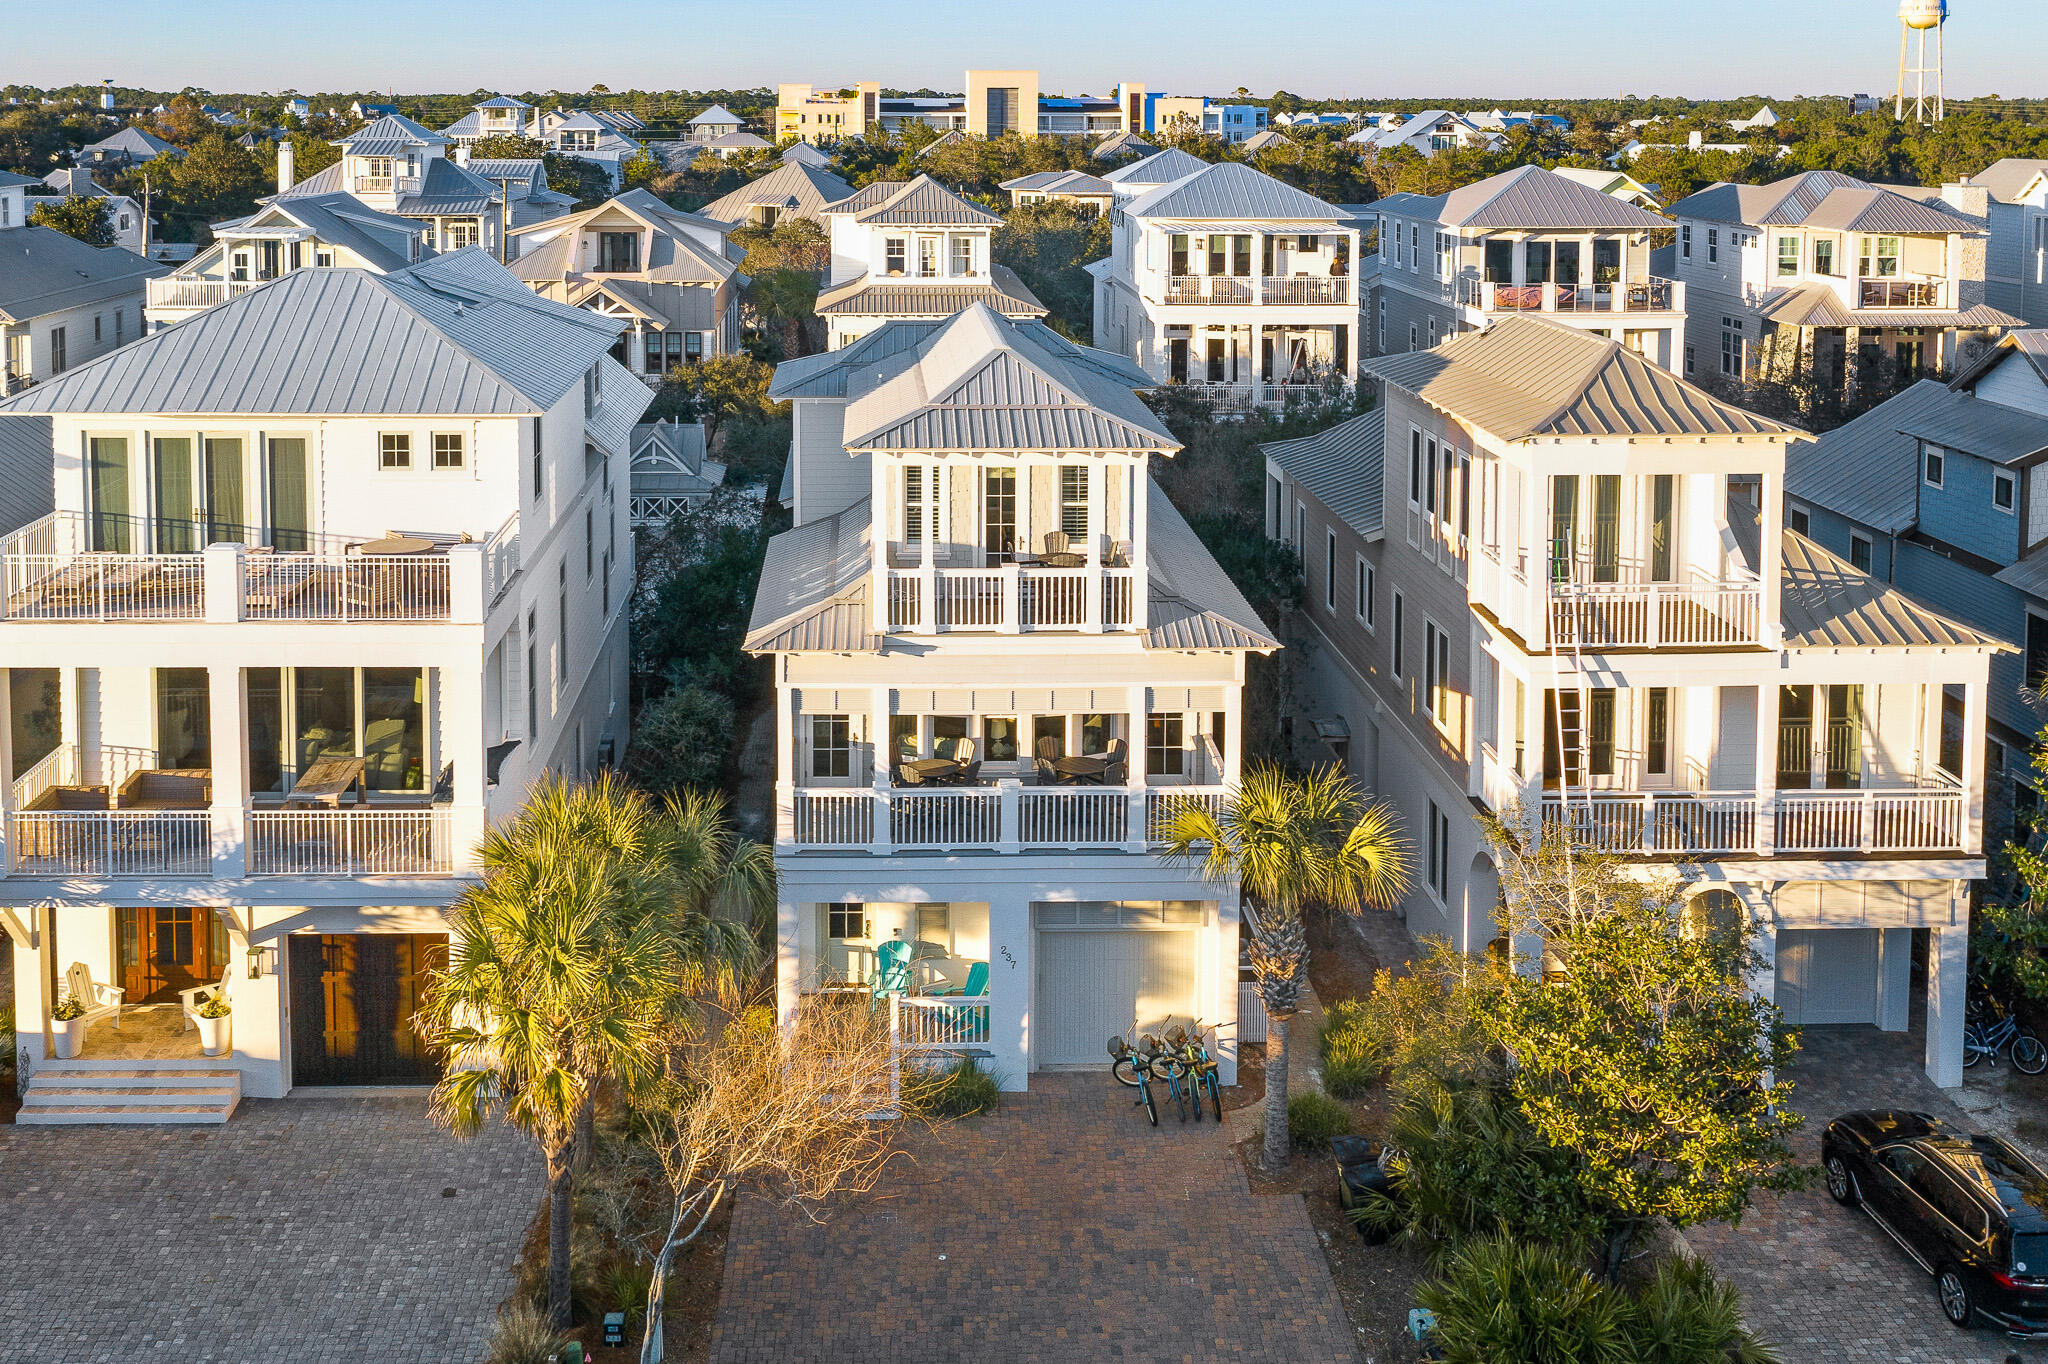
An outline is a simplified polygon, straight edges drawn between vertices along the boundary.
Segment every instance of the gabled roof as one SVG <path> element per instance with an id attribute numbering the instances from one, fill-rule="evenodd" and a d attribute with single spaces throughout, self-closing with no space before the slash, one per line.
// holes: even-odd
<path id="1" fill-rule="evenodd" d="M 797 142 L 782 153 L 780 159 L 784 162 L 795 162 L 819 168 L 830 166 L 832 158 L 809 143 Z"/>
<path id="2" fill-rule="evenodd" d="M 1993 199 L 2008 203 L 2015 202 L 2040 174 L 2048 173 L 2048 159 L 2034 158 L 2006 157 L 1995 161 L 1977 173 L 1966 178 L 1964 183 L 1985 188 Z"/>
<path id="3" fill-rule="evenodd" d="M 883 638 L 874 634 L 867 594 L 872 564 L 870 499 L 863 498 L 841 511 L 773 536 L 769 540 L 743 650 L 756 653 L 805 651 L 878 652 Z"/>
<path id="4" fill-rule="evenodd" d="M 1276 146 L 1293 146 L 1292 140 L 1276 128 L 1268 127 L 1254 133 L 1240 144 L 1246 152 L 1255 152 Z"/>
<path id="5" fill-rule="evenodd" d="M 1082 172 L 1068 170 L 1039 172 L 1001 183 L 999 187 L 1010 192 L 1034 192 L 1075 196 L 1110 196 L 1113 192 L 1112 186 L 1102 178 Z"/>
<path id="6" fill-rule="evenodd" d="M 31 186 L 44 183 L 31 177 L 0 170 L 0 188 Z"/>
<path id="7" fill-rule="evenodd" d="M 523 182 L 546 189 L 545 162 L 542 158 L 480 158 L 472 157 L 466 167 L 471 173 L 492 181 Z"/>
<path id="8" fill-rule="evenodd" d="M 474 105 L 475 109 L 492 109 L 497 108 L 520 109 L 528 109 L 534 106 L 518 99 L 500 94 Z"/>
<path id="9" fill-rule="evenodd" d="M 389 111 L 344 138 L 332 143 L 351 154 L 362 155 L 382 154 L 381 147 L 395 144 L 401 146 L 416 146 L 446 145 L 450 139 L 400 114 Z M 370 150 L 373 145 L 380 150 Z"/>
<path id="10" fill-rule="evenodd" d="M 976 303 L 988 304 L 1007 317 L 1042 317 L 1049 311 L 1014 272 L 1007 267 L 994 262 L 989 281 L 923 281 L 912 279 L 872 279 L 864 274 L 819 293 L 814 309 L 818 316 L 949 317 Z"/>
<path id="11" fill-rule="evenodd" d="M 1806 171 L 1768 185 L 1756 186 L 1723 182 L 1711 185 L 1668 206 L 1669 215 L 1759 226 L 1811 226 L 1828 230 L 1934 234 L 1982 234 L 1982 223 L 1936 201 L 1928 202 L 1830 170 Z"/>
<path id="12" fill-rule="evenodd" d="M 411 216 L 442 214 L 481 214 L 489 211 L 502 202 L 503 193 L 495 183 L 444 157 L 432 157 L 424 164 L 419 193 L 401 197 L 396 205 L 399 212 Z"/>
<path id="13" fill-rule="evenodd" d="M 271 215 L 290 220 L 312 232 L 322 242 L 346 248 L 383 273 L 401 269 L 412 263 L 412 252 L 406 240 L 420 236 L 423 229 L 418 221 L 373 210 L 351 195 L 338 192 L 318 195 L 297 195 L 273 200 L 233 226 L 248 227 Z M 215 224 L 216 233 L 227 230 L 228 224 Z"/>
<path id="14" fill-rule="evenodd" d="M 1348 525 L 1370 541 L 1383 533 L 1384 411 L 1377 408 L 1310 437 L 1262 444 L 1261 451 Z"/>
<path id="15" fill-rule="evenodd" d="M 477 247 L 384 275 L 356 269 L 300 269 L 0 403 L 0 413 L 366 415 L 370 414 L 511 415 L 544 412 L 582 382 L 585 372 L 609 351 L 618 333 L 616 324 L 534 294 Z"/>
<path id="16" fill-rule="evenodd" d="M 1203 167 L 1179 179 L 1137 195 L 1125 208 L 1128 216 L 1161 220 L 1200 222 L 1206 221 L 1265 220 L 1292 223 L 1335 222 L 1345 216 L 1335 207 L 1241 162 L 1225 162 Z"/>
<path id="17" fill-rule="evenodd" d="M 90 169 L 83 167 L 59 168 L 46 176 L 40 183 L 67 196 L 110 197 L 110 192 L 93 180 Z M 34 185 L 38 182 L 22 177 L 18 183 Z M 11 180 L 0 180 L 0 185 L 9 184 Z"/>
<path id="18" fill-rule="evenodd" d="M 1135 132 L 1127 131 L 1105 139 L 1091 154 L 1094 159 L 1107 161 L 1126 156 L 1142 155 L 1155 150 L 1154 145 Z"/>
<path id="19" fill-rule="evenodd" d="M 2048 450 L 2048 417 L 1975 397 L 1972 393 L 1948 387 L 1941 398 L 1921 405 L 1911 412 L 1896 415 L 1901 434 L 2001 464 L 2012 464 Z"/>
<path id="20" fill-rule="evenodd" d="M 955 128 L 948 131 L 916 152 L 914 159 L 921 159 L 945 147 L 963 144 L 969 139 L 964 129 Z"/>
<path id="21" fill-rule="evenodd" d="M 545 231 L 553 236 L 512 260 L 510 267 L 517 277 L 530 281 L 559 279 L 581 268 L 568 257 L 580 229 L 598 218 L 621 213 L 651 230 L 653 235 L 642 269 L 625 277 L 672 283 L 720 283 L 739 274 L 738 264 L 687 233 L 686 226 L 706 227 L 722 233 L 731 231 L 733 224 L 674 209 L 647 190 L 635 188 L 590 209 L 513 229 L 513 236 L 528 237 Z"/>
<path id="22" fill-rule="evenodd" d="M 1941 404 L 1949 391 L 1939 380 L 1922 379 L 1892 398 L 1839 427 L 1818 435 L 1813 441 L 1793 444 L 1785 456 L 1786 495 L 1824 508 L 1885 534 L 1897 534 L 1912 527 L 1916 522 L 1919 449 L 1915 439 L 1900 433 L 1901 422 L 1912 424 L 1924 409 Z"/>
<path id="23" fill-rule="evenodd" d="M 1068 357 L 1003 319 L 988 304 L 976 303 L 945 322 L 913 350 L 902 352 L 873 368 L 849 375 L 843 441 L 847 449 L 982 451 L 1036 450 L 1178 450 L 1179 444 L 1125 383 L 1107 378 L 1100 367 L 1072 363 Z"/>
<path id="24" fill-rule="evenodd" d="M 1762 317 L 1779 325 L 1832 327 L 1851 326 L 1895 327 L 1903 325 L 1945 327 L 2010 327 L 2023 325 L 2025 320 L 1981 302 L 1961 310 L 1912 309 L 1909 314 L 1897 309 L 1859 309 L 1846 306 L 1832 288 L 1815 282 L 1780 290 L 1765 296 L 1760 310 Z"/>
<path id="25" fill-rule="evenodd" d="M 1104 179 L 1112 184 L 1130 187 L 1164 185 L 1183 178 L 1205 168 L 1208 164 L 1177 148 L 1168 148 L 1104 175 Z"/>
<path id="26" fill-rule="evenodd" d="M 169 267 L 118 247 L 97 248 L 50 228 L 27 222 L 0 233 L 0 321 L 19 322 L 100 300 L 142 294 L 145 280 L 169 273 Z"/>
<path id="27" fill-rule="evenodd" d="M 2048 383 L 2048 328 L 2020 328 L 2010 331 L 1977 360 L 1953 379 L 1949 387 L 1960 389 L 1971 387 L 1983 373 L 2003 362 L 2012 354 L 2028 362 L 2044 383 Z"/>
<path id="28" fill-rule="evenodd" d="M 851 195 L 854 189 L 844 180 L 828 171 L 801 162 L 786 159 L 776 169 L 704 206 L 700 211 L 705 217 L 732 222 L 745 221 L 752 206 L 768 206 L 814 219 L 826 206 Z"/>
<path id="29" fill-rule="evenodd" d="M 772 143 L 756 134 L 740 128 L 708 139 L 694 145 L 715 150 L 757 150 L 772 147 Z"/>
<path id="30" fill-rule="evenodd" d="M 79 155 L 87 156 L 93 153 L 111 153 L 125 155 L 133 160 L 145 160 L 164 155 L 184 156 L 183 149 L 140 128 L 127 127 L 99 142 L 82 148 Z"/>
<path id="31" fill-rule="evenodd" d="M 1619 343 L 1549 321 L 1515 316 L 1501 319 L 1485 331 L 1455 335 L 1438 348 L 1361 361 L 1360 368 L 1508 442 L 1540 436 L 1668 436 L 1787 435 L 1794 430 L 1717 399 Z"/>
<path id="32" fill-rule="evenodd" d="M 1785 646 L 1788 650 L 1858 648 L 1969 648 L 2011 652 L 2011 646 L 1931 610 L 1899 590 L 1855 568 L 1804 536 L 1788 530 L 1783 533 L 1781 607 Z"/>
<path id="33" fill-rule="evenodd" d="M 897 180 L 876 180 L 849 194 L 844 198 L 828 205 L 825 212 L 835 215 L 863 213 L 880 205 L 896 195 L 909 182 Z"/>
<path id="34" fill-rule="evenodd" d="M 1281 645 L 1168 497 L 1151 479 L 1146 477 L 1148 610 L 1146 648 L 1268 651 Z"/>
<path id="35" fill-rule="evenodd" d="M 702 113 L 687 121 L 689 126 L 706 125 L 739 125 L 744 121 L 737 115 L 719 105 L 715 104 Z"/>
<path id="36" fill-rule="evenodd" d="M 1457 226 L 1488 229 L 1501 228 L 1624 229 L 1645 230 L 1670 227 L 1670 221 L 1574 179 L 1533 165 L 1523 165 L 1438 196 L 1391 195 L 1387 210 Z"/>
<path id="37" fill-rule="evenodd" d="M 928 175 L 920 174 L 876 206 L 856 213 L 854 221 L 867 226 L 997 226 L 1003 221 L 1000 216 L 967 200 Z"/>

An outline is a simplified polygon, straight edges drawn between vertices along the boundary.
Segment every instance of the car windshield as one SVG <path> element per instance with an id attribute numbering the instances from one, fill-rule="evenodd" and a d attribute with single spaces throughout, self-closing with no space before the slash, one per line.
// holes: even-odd
<path id="1" fill-rule="evenodd" d="M 2011 1253 L 2011 1273 L 2048 1276 L 2048 1234 L 2032 1233 L 2013 1235 Z"/>
<path id="2" fill-rule="evenodd" d="M 1966 1181 L 1974 1183 L 1997 1200 L 2009 1214 L 2029 1205 L 2037 1213 L 2048 1215 L 2048 1177 L 2024 1157 L 2003 1142 L 1987 1136 L 1975 1136 L 1965 1145 L 1959 1142 L 1946 1151 L 1955 1172 Z M 2048 1254 L 2043 1254 L 2037 1262 L 2048 1267 Z"/>

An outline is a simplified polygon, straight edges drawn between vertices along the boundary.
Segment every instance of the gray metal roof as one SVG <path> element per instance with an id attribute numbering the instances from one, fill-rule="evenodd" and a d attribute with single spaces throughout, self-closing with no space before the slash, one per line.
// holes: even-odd
<path id="1" fill-rule="evenodd" d="M 992 263 L 990 282 L 928 281 L 888 279 L 872 280 L 863 275 L 819 293 L 814 309 L 818 315 L 947 318 L 976 303 L 986 303 L 1009 317 L 1039 317 L 1049 311 L 1008 267 Z"/>
<path id="2" fill-rule="evenodd" d="M 1831 192 L 1802 219 L 1804 225 L 1824 229 L 1874 233 L 1947 233 L 1984 231 L 1983 220 L 1947 208 L 1938 199 L 1924 200 L 1882 188 L 1839 188 Z"/>
<path id="3" fill-rule="evenodd" d="M 851 195 L 854 191 L 847 182 L 826 170 L 797 161 L 785 159 L 776 169 L 704 206 L 699 212 L 705 217 L 732 222 L 745 221 L 752 206 L 769 206 L 804 217 L 816 218 L 826 206 Z M 786 207 L 792 198 L 797 202 L 794 209 Z"/>
<path id="4" fill-rule="evenodd" d="M 1035 192 L 1087 196 L 1108 196 L 1114 192 L 1108 180 L 1084 172 L 1067 170 L 1038 172 L 1002 182 L 999 187 L 1010 192 Z"/>
<path id="5" fill-rule="evenodd" d="M 1248 152 L 1254 152 L 1275 146 L 1292 146 L 1292 140 L 1275 128 L 1269 127 L 1260 130 L 1244 140 L 1241 147 Z"/>
<path id="6" fill-rule="evenodd" d="M 1993 575 L 1996 580 L 2038 599 L 2048 600 L 2048 554 L 2036 553 L 2007 566 Z"/>
<path id="7" fill-rule="evenodd" d="M 386 272 L 403 268 L 413 261 L 409 241 L 421 235 L 421 225 L 413 220 L 372 210 L 350 194 L 337 193 L 324 195 L 300 195 L 274 201 L 234 226 L 246 227 L 273 215 L 293 221 L 313 232 L 320 241 L 348 248 L 375 269 Z M 227 224 L 215 224 L 216 232 L 227 231 Z"/>
<path id="8" fill-rule="evenodd" d="M 796 162 L 821 168 L 830 165 L 832 158 L 808 143 L 799 142 L 792 145 L 781 154 L 780 160 L 787 162 Z"/>
<path id="9" fill-rule="evenodd" d="M 1758 226 L 1813 226 L 1821 229 L 1915 234 L 1970 234 L 1984 231 L 1980 222 L 1936 202 L 1924 202 L 1832 170 L 1807 171 L 1764 186 L 1716 183 L 1668 206 L 1667 211 L 1673 218 L 1694 218 Z"/>
<path id="10" fill-rule="evenodd" d="M 0 320 L 18 322 L 97 301 L 143 293 L 145 279 L 169 273 L 169 267 L 118 247 L 97 248 L 55 230 L 35 224 L 21 224 L 0 232 Z"/>
<path id="11" fill-rule="evenodd" d="M 917 346 L 850 377 L 844 428 L 846 449 L 937 451 L 1177 450 L 1180 445 L 1129 387 L 1094 366 L 1077 363 L 1009 323 L 986 304 L 975 304 L 950 319 Z"/>
<path id="12" fill-rule="evenodd" d="M 876 180 L 851 193 L 846 197 L 829 205 L 827 212 L 834 214 L 859 214 L 882 204 L 899 192 L 909 182 L 900 180 Z"/>
<path id="13" fill-rule="evenodd" d="M 1141 155 L 1154 150 L 1153 145 L 1135 132 L 1123 132 L 1107 139 L 1090 154 L 1094 159 L 1106 161 L 1129 155 Z"/>
<path id="14" fill-rule="evenodd" d="M 1786 288 L 1762 304 L 1761 316 L 1779 325 L 1815 327 L 1869 326 L 1874 327 L 1922 326 L 1943 327 L 2007 327 L 2024 325 L 2025 320 L 1981 302 L 1959 310 L 1915 309 L 1858 309 L 1845 306 L 1832 288 L 1815 283 Z"/>
<path id="15" fill-rule="evenodd" d="M 432 157 L 424 165 L 419 194 L 401 197 L 397 204 L 398 212 L 408 215 L 463 215 L 489 213 L 503 200 L 503 193 L 496 184 L 444 157 Z"/>
<path id="16" fill-rule="evenodd" d="M 838 350 L 781 362 L 769 384 L 769 396 L 779 401 L 795 398 L 846 398 L 849 376 L 874 369 L 894 356 L 917 348 L 945 324 L 946 319 L 893 319 Z M 1070 363 L 1094 370 L 1103 380 L 1132 389 L 1149 388 L 1158 383 L 1128 358 L 1072 342 L 1036 319 L 1006 319 L 1006 325 L 1014 332 L 1035 341 L 1040 348 Z"/>
<path id="17" fill-rule="evenodd" d="M 1289 222 L 1336 222 L 1346 216 L 1336 207 L 1296 189 L 1244 163 L 1226 162 L 1206 167 L 1185 177 L 1138 195 L 1125 209 L 1129 216 L 1164 220 L 1207 221 L 1222 219 L 1282 220 Z"/>
<path id="18" fill-rule="evenodd" d="M 929 176 L 920 174 L 879 205 L 856 214 L 855 221 L 868 226 L 995 226 L 1003 222 L 1000 216 L 965 199 Z"/>
<path id="19" fill-rule="evenodd" d="M 388 112 L 333 144 L 358 155 L 378 155 L 383 153 L 358 149 L 367 146 L 396 144 L 402 146 L 446 145 L 450 139 L 396 112 Z"/>
<path id="20" fill-rule="evenodd" d="M 94 153 L 123 155 L 132 160 L 147 160 L 163 155 L 182 157 L 185 153 L 182 149 L 140 128 L 127 127 L 99 142 L 82 148 L 78 154 L 82 157 L 91 157 Z"/>
<path id="21" fill-rule="evenodd" d="M 19 175 L 11 172 L 0 170 L 0 188 L 30 186 L 42 183 L 31 177 Z"/>
<path id="22" fill-rule="evenodd" d="M 1261 451 L 1341 520 L 1369 540 L 1383 534 L 1384 412 L 1377 408 L 1310 437 L 1262 444 Z"/>
<path id="23" fill-rule="evenodd" d="M 2048 159 L 2009 157 L 1994 161 L 1981 171 L 1966 178 L 1964 183 L 1986 188 L 1992 198 L 2010 204 L 2039 174 L 2048 173 Z"/>
<path id="24" fill-rule="evenodd" d="M 2008 464 L 2048 450 L 2048 417 L 1972 396 L 1970 392 L 1944 388 L 1942 399 L 1921 404 L 1912 412 L 1899 414 L 1897 424 L 1902 434 L 1998 463 Z"/>
<path id="25" fill-rule="evenodd" d="M 527 239 L 543 231 L 555 234 L 514 259 L 509 266 L 517 277 L 531 282 L 560 280 L 582 271 L 582 266 L 570 258 L 581 228 L 608 215 L 619 214 L 651 230 L 644 268 L 623 277 L 662 283 L 721 283 L 739 274 L 739 264 L 688 234 L 686 226 L 701 226 L 726 234 L 734 225 L 675 210 L 645 189 L 632 189 L 590 209 L 521 226 L 513 234 Z"/>
<path id="26" fill-rule="evenodd" d="M 1885 534 L 1896 534 L 1912 527 L 1917 518 L 1918 442 L 1900 433 L 1901 424 L 1911 424 L 1924 409 L 1940 405 L 1949 391 L 1939 380 L 1923 379 L 1889 400 L 1809 442 L 1794 443 L 1786 452 L 1786 495 L 1826 509 Z"/>
<path id="27" fill-rule="evenodd" d="M 1147 478 L 1147 563 L 1149 584 L 1147 647 L 1156 649 L 1271 650 L 1281 645 L 1158 485 Z"/>
<path id="28" fill-rule="evenodd" d="M 1860 571 L 1807 538 L 1789 530 L 1783 534 L 1781 607 L 1786 649 L 1883 648 L 1961 648 L 2010 651 L 2011 646 L 1933 611 L 1898 589 Z"/>
<path id="29" fill-rule="evenodd" d="M 1412 202 L 1416 211 L 1431 203 L 1436 206 L 1434 220 L 1450 225 L 1478 228 L 1540 228 L 1647 230 L 1670 227 L 1668 220 L 1583 183 L 1538 166 L 1523 165 L 1438 196 L 1393 196 Z M 1410 213 L 1412 208 L 1389 205 L 1388 212 Z"/>
<path id="30" fill-rule="evenodd" d="M 493 181 L 523 181 L 542 189 L 546 188 L 544 159 L 539 158 L 471 158 L 466 167 L 471 173 Z"/>
<path id="31" fill-rule="evenodd" d="M 1787 434 L 1792 430 L 1716 398 L 1616 342 L 1549 321 L 1510 316 L 1494 323 L 1487 331 L 1456 335 L 1437 348 L 1361 361 L 1360 371 L 1373 373 L 1429 403 L 1506 441 L 1538 436 L 1703 436 Z"/>
<path id="32" fill-rule="evenodd" d="M 738 125 L 743 121 L 721 105 L 714 104 L 709 109 L 689 120 L 689 125 Z"/>
<path id="33" fill-rule="evenodd" d="M 1203 169 L 1209 164 L 1177 148 L 1169 148 L 1102 176 L 1110 184 L 1130 187 L 1163 185 L 1182 179 Z"/>
<path id="34" fill-rule="evenodd" d="M 612 347 L 617 324 L 535 295 L 477 247 L 384 275 L 356 269 L 302 269 L 265 284 L 0 403 L 0 411 L 21 413 L 230 414 L 530 414 L 551 408 Z"/>

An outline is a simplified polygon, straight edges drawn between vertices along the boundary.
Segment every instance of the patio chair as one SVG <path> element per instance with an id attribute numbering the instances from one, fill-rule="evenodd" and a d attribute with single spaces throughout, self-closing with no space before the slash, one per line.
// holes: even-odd
<path id="1" fill-rule="evenodd" d="M 88 1023 L 101 1017 L 110 1017 L 117 1031 L 121 1025 L 120 1011 L 125 1001 L 125 989 L 93 981 L 90 968 L 84 962 L 74 962 L 65 975 L 68 995 L 84 1004 L 86 1009 L 80 1021 Z"/>
<path id="2" fill-rule="evenodd" d="M 225 968 L 219 981 L 215 984 L 192 987 L 179 991 L 185 1031 L 194 1030 L 200 1016 L 198 1011 L 201 1006 L 215 998 L 226 999 L 231 995 L 232 966 Z"/>
<path id="3" fill-rule="evenodd" d="M 956 766 L 954 771 L 946 777 L 946 783 L 954 785 L 970 785 L 978 781 L 982 763 L 975 740 L 962 738 L 956 741 L 949 756 Z"/>
<path id="4" fill-rule="evenodd" d="M 869 980 L 871 995 L 876 1002 L 890 995 L 908 995 L 912 984 L 911 953 L 912 944 L 897 938 L 883 943 L 876 949 L 877 965 Z"/>
<path id="5" fill-rule="evenodd" d="M 1046 556 L 1068 554 L 1071 549 L 1071 541 L 1068 534 L 1060 530 L 1053 530 L 1046 533 L 1043 538 Z"/>
<path id="6" fill-rule="evenodd" d="M 1056 785 L 1061 783 L 1061 777 L 1053 764 L 1061 755 L 1059 742 L 1054 737 L 1046 736 L 1038 739 L 1035 746 L 1034 767 L 1038 782 L 1042 785 Z"/>
<path id="7" fill-rule="evenodd" d="M 1125 786 L 1128 781 L 1128 750 L 1124 739 L 1110 739 L 1105 756 L 1106 762 L 1101 778 L 1102 784 L 1108 786 Z"/>
<path id="8" fill-rule="evenodd" d="M 946 985 L 927 987 L 923 993 L 928 996 L 956 996 L 979 997 L 987 994 L 990 977 L 990 968 L 987 962 L 973 962 L 971 966 L 964 985 Z"/>

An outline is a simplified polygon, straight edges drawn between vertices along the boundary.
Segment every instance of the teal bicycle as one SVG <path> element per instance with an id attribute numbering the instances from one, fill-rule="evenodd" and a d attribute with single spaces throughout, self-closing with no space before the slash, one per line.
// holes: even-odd
<path id="1" fill-rule="evenodd" d="M 1197 1122 L 1201 1121 L 1203 1102 L 1205 1097 L 1216 1122 L 1222 1122 L 1220 1069 L 1208 1049 L 1205 1031 L 1198 1019 L 1193 1022 L 1192 1034 L 1173 1024 L 1165 1030 L 1166 1052 L 1179 1072 L 1178 1085 L 1185 1088 Z M 1176 1103 L 1181 1100 L 1176 1092 Z"/>
<path id="2" fill-rule="evenodd" d="M 1112 1057 L 1112 1074 L 1119 1083 L 1139 1090 L 1140 1096 L 1133 1104 L 1145 1108 L 1150 1124 L 1156 1127 L 1159 1121 L 1158 1108 L 1149 1084 L 1154 1074 L 1154 1064 L 1160 1051 L 1159 1040 L 1150 1034 L 1142 1034 L 1139 1040 L 1139 1047 L 1134 1048 L 1126 1037 L 1112 1037 L 1108 1042 L 1108 1050 Z"/>

